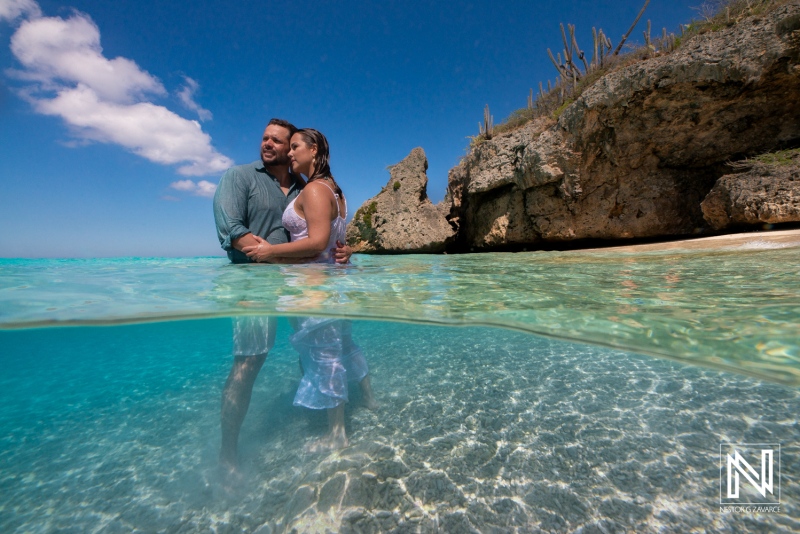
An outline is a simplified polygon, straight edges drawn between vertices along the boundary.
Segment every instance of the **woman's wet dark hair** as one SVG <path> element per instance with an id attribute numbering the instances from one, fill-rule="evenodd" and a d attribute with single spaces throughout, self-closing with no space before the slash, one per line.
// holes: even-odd
<path id="1" fill-rule="evenodd" d="M 309 146 L 315 145 L 317 147 L 316 160 L 313 175 L 308 177 L 308 184 L 317 179 L 328 178 L 333 182 L 335 192 L 343 198 L 343 192 L 336 182 L 330 170 L 329 157 L 330 152 L 328 142 L 325 136 L 320 132 L 314 129 L 308 128 L 303 128 L 294 132 L 302 137 L 305 143 Z"/>

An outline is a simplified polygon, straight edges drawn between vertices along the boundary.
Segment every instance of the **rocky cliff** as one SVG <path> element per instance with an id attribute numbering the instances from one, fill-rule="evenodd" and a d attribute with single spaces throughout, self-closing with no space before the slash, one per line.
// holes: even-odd
<path id="1" fill-rule="evenodd" d="M 479 249 L 586 238 L 616 239 L 697 233 L 721 223 L 706 221 L 700 205 L 718 181 L 733 180 L 726 162 L 797 144 L 800 134 L 800 3 L 780 7 L 764 17 L 752 17 L 730 28 L 695 36 L 671 54 L 638 62 L 601 77 L 555 120 L 542 119 L 478 145 L 464 161 L 450 173 L 451 219 L 459 227 L 458 240 L 461 249 Z"/>
<path id="2" fill-rule="evenodd" d="M 800 150 L 791 150 L 734 166 L 747 171 L 721 177 L 701 204 L 702 211 L 705 219 L 715 230 L 759 224 L 768 224 L 800 221 Z"/>
<path id="3" fill-rule="evenodd" d="M 428 252 L 443 252 L 455 235 L 455 230 L 446 219 L 449 207 L 442 205 L 433 205 L 427 195 L 427 175 L 428 161 L 422 148 L 415 148 L 406 158 L 391 168 L 389 181 L 379 194 L 365 202 L 357 212 L 347 229 L 347 242 L 358 252 L 397 253 Z"/>
<path id="4" fill-rule="evenodd" d="M 453 251 L 517 248 L 582 239 L 621 239 L 694 234 L 743 224 L 800 221 L 796 173 L 780 172 L 758 177 L 736 173 L 727 164 L 771 151 L 800 146 L 800 2 L 792 1 L 732 26 L 690 37 L 671 54 L 637 61 L 602 76 L 556 116 L 541 117 L 519 128 L 476 144 L 462 163 L 450 171 L 446 200 L 450 209 L 448 220 L 457 231 L 454 240 L 443 239 Z M 379 224 L 386 229 L 402 220 L 411 222 L 399 204 L 381 214 Z M 391 181 L 379 196 L 391 194 Z M 437 233 L 436 250 L 442 247 Z"/>

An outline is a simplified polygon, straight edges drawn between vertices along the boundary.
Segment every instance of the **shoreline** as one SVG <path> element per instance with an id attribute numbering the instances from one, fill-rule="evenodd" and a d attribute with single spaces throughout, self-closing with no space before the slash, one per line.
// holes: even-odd
<path id="1" fill-rule="evenodd" d="M 642 252 L 676 250 L 714 250 L 734 248 L 754 242 L 761 242 L 788 247 L 800 246 L 800 229 L 763 231 L 721 235 L 709 237 L 701 237 L 654 243 L 631 245 L 621 245 L 605 247 L 596 247 L 574 250 L 581 252 Z"/>

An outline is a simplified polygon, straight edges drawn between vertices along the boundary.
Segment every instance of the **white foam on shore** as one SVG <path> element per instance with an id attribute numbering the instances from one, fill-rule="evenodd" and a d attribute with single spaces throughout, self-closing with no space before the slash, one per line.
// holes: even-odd
<path id="1" fill-rule="evenodd" d="M 749 241 L 735 248 L 742 250 L 757 250 L 780 249 L 800 246 L 800 240 L 793 242 L 778 242 L 759 239 L 753 241 Z"/>

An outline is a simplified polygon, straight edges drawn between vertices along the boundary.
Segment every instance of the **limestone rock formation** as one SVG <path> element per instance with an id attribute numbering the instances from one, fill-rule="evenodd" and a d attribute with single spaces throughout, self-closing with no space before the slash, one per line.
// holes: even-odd
<path id="1" fill-rule="evenodd" d="M 760 16 L 752 16 L 736 25 L 692 37 L 669 55 L 642 60 L 602 76 L 556 118 L 540 118 L 520 129 L 478 143 L 460 165 L 450 171 L 448 196 L 452 203 L 449 219 L 459 229 L 454 250 L 498 249 L 523 246 L 544 241 L 564 241 L 585 238 L 617 239 L 697 233 L 709 228 L 700 205 L 720 178 L 731 170 L 724 163 L 782 148 L 800 145 L 800 2 L 790 2 Z M 770 212 L 781 222 L 794 211 L 781 208 Z"/>
<path id="2" fill-rule="evenodd" d="M 427 159 L 422 148 L 414 148 L 406 158 L 391 168 L 389 181 L 379 194 L 365 202 L 357 212 L 347 229 L 347 242 L 357 252 L 402 253 L 433 252 L 443 252 L 456 233 L 446 218 L 448 207 L 432 204 L 427 195 Z"/>
<path id="3" fill-rule="evenodd" d="M 782 164 L 770 164 L 755 163 L 749 171 L 742 173 L 725 175 L 718 180 L 701 205 L 705 219 L 715 229 L 719 230 L 734 226 L 791 222 L 800 222 L 800 152 L 796 152 L 793 161 Z"/>

